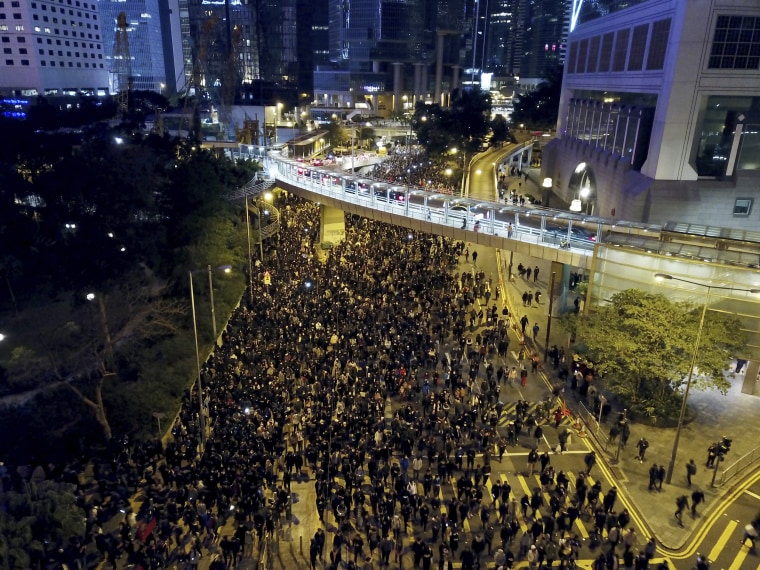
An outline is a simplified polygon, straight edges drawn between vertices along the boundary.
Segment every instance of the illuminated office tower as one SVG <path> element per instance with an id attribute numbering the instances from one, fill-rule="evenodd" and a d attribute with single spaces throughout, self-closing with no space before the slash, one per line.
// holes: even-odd
<path id="1" fill-rule="evenodd" d="M 108 67 L 104 55 L 104 34 L 96 0 L 3 0 L 0 4 L 0 42 L 3 54 L 0 58 L 0 90 L 4 96 L 28 100 L 37 96 L 54 97 L 103 96 L 108 94 Z"/>
<path id="2" fill-rule="evenodd" d="M 760 210 L 754 202 L 760 197 L 760 6 L 756 0 L 651 0 L 636 2 L 591 2 L 587 7 L 575 0 L 573 13 L 578 15 L 570 35 L 558 121 L 558 138 L 549 143 L 543 153 L 542 176 L 552 179 L 553 193 L 569 204 L 581 193 L 587 208 L 601 216 L 664 223 L 673 220 L 704 225 L 757 230 Z"/>

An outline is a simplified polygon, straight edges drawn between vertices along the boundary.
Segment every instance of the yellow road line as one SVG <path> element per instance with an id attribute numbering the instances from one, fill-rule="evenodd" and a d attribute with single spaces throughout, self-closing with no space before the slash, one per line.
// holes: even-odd
<path id="1" fill-rule="evenodd" d="M 717 559 L 733 533 L 737 526 L 737 521 L 729 520 L 726 527 L 716 543 L 708 554 L 708 559 L 713 560 Z"/>
<path id="2" fill-rule="evenodd" d="M 740 570 L 746 558 L 749 551 L 746 547 L 742 547 L 739 551 L 735 556 L 733 563 L 729 566 L 728 570 Z"/>

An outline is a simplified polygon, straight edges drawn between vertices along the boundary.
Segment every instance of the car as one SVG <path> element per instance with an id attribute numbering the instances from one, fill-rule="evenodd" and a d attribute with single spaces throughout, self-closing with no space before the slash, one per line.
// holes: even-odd
<path id="1" fill-rule="evenodd" d="M 588 241 L 592 242 L 596 241 L 596 234 L 582 227 L 576 226 L 575 225 L 570 228 L 570 240 Z M 547 226 L 547 230 L 553 233 L 558 238 L 566 238 L 568 234 L 568 230 L 567 227 L 561 226 Z"/>
<path id="2" fill-rule="evenodd" d="M 319 158 L 316 158 L 312 160 L 312 165 L 315 166 L 323 166 L 324 162 L 323 159 Z"/>
<path id="3" fill-rule="evenodd" d="M 391 202 L 404 202 L 406 199 L 406 194 L 402 187 L 389 187 L 389 185 L 384 183 L 377 183 L 372 185 L 373 191 L 376 199 L 380 201 Z"/>

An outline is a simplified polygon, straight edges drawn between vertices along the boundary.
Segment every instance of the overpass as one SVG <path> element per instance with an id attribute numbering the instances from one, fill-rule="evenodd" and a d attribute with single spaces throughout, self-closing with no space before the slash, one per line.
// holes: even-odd
<path id="1" fill-rule="evenodd" d="M 612 223 L 606 220 L 537 207 L 521 207 L 427 191 L 420 188 L 398 185 L 367 177 L 324 168 L 316 168 L 304 163 L 269 156 L 265 163 L 269 175 L 276 180 L 277 185 L 313 201 L 361 216 L 423 232 L 454 238 L 485 246 L 506 249 L 518 254 L 561 263 L 590 271 L 596 246 L 616 234 L 625 238 L 659 234 L 659 227 L 627 222 Z"/>
<path id="2" fill-rule="evenodd" d="M 747 392 L 760 392 L 760 377 L 755 376 L 760 367 L 760 299 L 745 292 L 760 287 L 760 232 L 667 222 L 664 226 L 602 218 L 536 206 L 516 206 L 428 191 L 421 188 L 395 184 L 354 173 L 322 168 L 269 155 L 263 163 L 268 173 L 278 186 L 310 200 L 350 213 L 419 231 L 509 251 L 515 255 L 547 260 L 559 271 L 560 283 L 565 283 L 572 270 L 587 273 L 589 284 L 585 307 L 603 303 L 617 292 L 632 288 L 665 295 L 700 306 L 707 302 L 709 311 L 732 313 L 739 317 L 750 338 L 744 355 L 737 355 L 752 361 L 747 373 Z M 657 283 L 653 278 L 655 273 L 664 273 L 703 284 L 724 287 L 705 298 L 705 288 L 673 280 Z"/>

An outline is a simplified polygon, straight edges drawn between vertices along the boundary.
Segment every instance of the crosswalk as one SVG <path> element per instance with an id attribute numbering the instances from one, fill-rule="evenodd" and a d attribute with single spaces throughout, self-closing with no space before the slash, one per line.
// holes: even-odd
<path id="1" fill-rule="evenodd" d="M 760 570 L 760 565 L 756 559 L 755 553 L 751 551 L 748 540 L 746 546 L 741 545 L 737 539 L 742 536 L 742 530 L 736 520 L 728 520 L 725 527 L 717 540 L 707 555 L 709 561 L 714 561 L 719 559 L 726 560 L 731 560 L 730 565 L 724 570 L 738 570 L 754 568 Z M 748 560 L 750 553 L 753 556 Z"/>
<path id="2" fill-rule="evenodd" d="M 514 418 L 517 406 L 517 401 L 513 402 L 505 403 L 504 407 L 498 421 L 498 427 L 506 427 L 510 422 Z M 528 402 L 528 415 L 534 415 L 539 418 L 543 414 L 545 418 L 544 406 L 547 404 L 544 402 Z M 561 425 L 572 425 L 571 417 L 567 416 L 562 418 Z M 558 404 L 553 404 L 552 413 L 556 408 Z"/>

